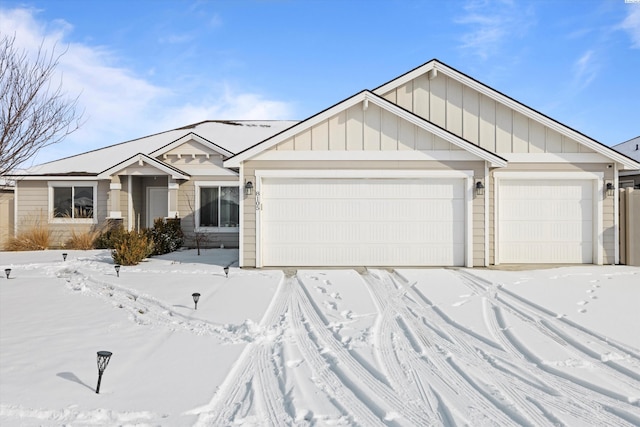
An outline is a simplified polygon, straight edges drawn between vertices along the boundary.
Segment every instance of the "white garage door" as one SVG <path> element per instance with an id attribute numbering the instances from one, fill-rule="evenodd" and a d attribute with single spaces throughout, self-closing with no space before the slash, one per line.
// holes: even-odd
<path id="1" fill-rule="evenodd" d="M 262 182 L 261 198 L 262 206 L 260 223 L 262 263 L 266 266 L 414 266 L 435 265 L 442 266 L 465 265 L 465 208 L 463 179 L 356 179 L 264 178 Z"/>
<path id="2" fill-rule="evenodd" d="M 499 189 L 499 210 L 498 217 L 499 259 L 501 263 L 593 263 L 593 188 L 591 180 L 512 180 L 500 180 Z"/>

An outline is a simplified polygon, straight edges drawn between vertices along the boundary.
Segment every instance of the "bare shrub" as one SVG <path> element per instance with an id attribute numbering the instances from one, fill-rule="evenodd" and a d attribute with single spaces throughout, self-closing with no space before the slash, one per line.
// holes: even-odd
<path id="1" fill-rule="evenodd" d="M 14 237 L 10 237 L 6 245 L 6 250 L 11 251 L 22 251 L 45 250 L 51 246 L 52 238 L 52 233 L 50 228 L 45 221 L 35 221 L 31 226 Z"/>

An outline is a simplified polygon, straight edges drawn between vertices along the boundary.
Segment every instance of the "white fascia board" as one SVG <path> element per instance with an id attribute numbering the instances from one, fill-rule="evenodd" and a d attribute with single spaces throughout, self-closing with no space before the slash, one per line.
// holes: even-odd
<path id="1" fill-rule="evenodd" d="M 587 147 L 618 163 L 625 169 L 636 169 L 640 168 L 640 164 L 624 156 L 612 149 L 603 145 L 556 121 L 506 96 L 439 62 L 435 62 L 433 65 L 435 69 L 442 72 L 448 76 L 490 98 L 505 105 L 514 110 L 524 115 L 565 136 L 575 140 Z"/>
<path id="2" fill-rule="evenodd" d="M 432 60 L 418 67 L 383 85 L 373 90 L 372 92 L 379 96 L 382 96 L 389 91 L 403 85 L 412 80 L 422 75 L 435 69 L 437 62 L 436 60 Z"/>
<path id="3" fill-rule="evenodd" d="M 610 163 L 611 159 L 599 153 L 505 153 L 501 155 L 510 163 Z"/>
<path id="4" fill-rule="evenodd" d="M 163 154 L 191 140 L 195 141 L 204 146 L 211 149 L 224 156 L 227 157 L 233 156 L 233 153 L 207 140 L 196 133 L 190 132 L 189 134 L 185 135 L 170 143 L 150 153 L 149 152 L 149 156 L 155 157 Z"/>
<path id="5" fill-rule="evenodd" d="M 315 115 L 304 121 L 289 128 L 281 133 L 270 138 L 252 147 L 223 162 L 224 167 L 239 167 L 243 161 L 250 159 L 262 152 L 316 125 L 338 113 L 351 107 L 365 100 L 365 90 L 347 99 Z"/>
<path id="6" fill-rule="evenodd" d="M 161 162 L 153 158 L 142 153 L 133 156 L 129 159 L 122 162 L 98 174 L 98 179 L 109 179 L 119 171 L 136 163 L 142 162 L 147 164 L 170 176 L 174 179 L 183 179 L 188 180 L 190 176 Z"/>

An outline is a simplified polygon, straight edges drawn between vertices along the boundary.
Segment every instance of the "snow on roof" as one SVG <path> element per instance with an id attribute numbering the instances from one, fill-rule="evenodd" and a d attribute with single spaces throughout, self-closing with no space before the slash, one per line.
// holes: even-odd
<path id="1" fill-rule="evenodd" d="M 63 175 L 73 174 L 92 175 L 103 171 L 122 161 L 127 159 L 139 153 L 149 154 L 192 132 L 232 153 L 237 153 L 294 125 L 298 121 L 272 120 L 232 120 L 218 121 L 210 120 L 128 141 L 58 160 L 34 166 L 24 171 L 24 175 Z"/>
<path id="2" fill-rule="evenodd" d="M 616 145 L 611 147 L 613 149 L 639 162 L 640 162 L 640 136 L 638 136 L 629 140 Z"/>

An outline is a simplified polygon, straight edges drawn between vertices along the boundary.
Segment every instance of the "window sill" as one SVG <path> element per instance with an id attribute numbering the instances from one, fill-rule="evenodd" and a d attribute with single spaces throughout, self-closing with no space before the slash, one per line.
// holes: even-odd
<path id="1" fill-rule="evenodd" d="M 239 231 L 239 227 L 197 227 L 195 232 L 204 233 L 238 233 Z"/>
<path id="2" fill-rule="evenodd" d="M 94 218 L 81 218 L 76 219 L 72 218 L 50 218 L 49 221 L 50 224 L 97 224 L 97 220 Z"/>

